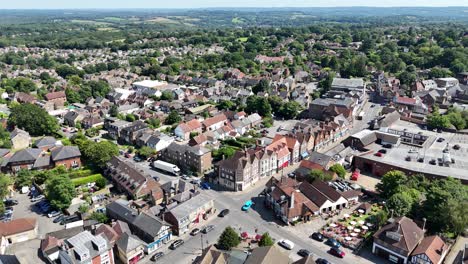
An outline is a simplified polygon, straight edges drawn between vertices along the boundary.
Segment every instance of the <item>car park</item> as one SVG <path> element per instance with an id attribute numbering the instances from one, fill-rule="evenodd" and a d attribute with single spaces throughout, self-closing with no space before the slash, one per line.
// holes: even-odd
<path id="1" fill-rule="evenodd" d="M 343 258 L 345 256 L 345 252 L 339 248 L 337 247 L 331 247 L 329 251 L 330 253 L 331 254 L 340 258 Z"/>
<path id="2" fill-rule="evenodd" d="M 324 241 L 324 237 L 321 233 L 317 232 L 314 232 L 311 237 L 315 240 L 320 241 L 318 242 L 322 242 Z"/>
<path id="3" fill-rule="evenodd" d="M 174 250 L 183 245 L 184 243 L 184 241 L 180 239 L 175 241 L 170 245 L 170 247 L 169 248 L 173 250 Z"/>
<path id="4" fill-rule="evenodd" d="M 209 225 L 207 226 L 203 228 L 202 228 L 201 232 L 205 234 L 206 234 L 214 229 L 214 225 Z"/>
<path id="5" fill-rule="evenodd" d="M 229 209 L 225 209 L 221 211 L 218 215 L 219 217 L 223 217 L 229 214 L 230 210 Z"/>
<path id="6" fill-rule="evenodd" d="M 338 241 L 333 238 L 329 238 L 326 242 L 326 244 L 333 247 L 337 247 L 337 248 L 341 247 L 341 245 Z"/>
<path id="7" fill-rule="evenodd" d="M 302 257 L 306 257 L 311 255 L 311 252 L 309 250 L 305 249 L 300 249 L 297 253 L 298 255 Z"/>
<path id="8" fill-rule="evenodd" d="M 249 200 L 242 206 L 242 210 L 245 211 L 247 211 L 252 207 L 253 203 L 251 200 Z"/>
<path id="9" fill-rule="evenodd" d="M 198 228 L 194 228 L 190 233 L 190 235 L 194 236 L 198 234 L 199 232 L 200 234 L 200 229 Z"/>
<path id="10" fill-rule="evenodd" d="M 284 239 L 280 239 L 282 240 L 278 241 L 278 244 L 283 247 L 289 250 L 292 250 L 294 248 L 295 244 L 291 241 Z"/>
<path id="11" fill-rule="evenodd" d="M 158 252 L 156 253 L 151 257 L 151 261 L 155 262 L 162 258 L 164 255 L 164 253 L 162 252 Z"/>

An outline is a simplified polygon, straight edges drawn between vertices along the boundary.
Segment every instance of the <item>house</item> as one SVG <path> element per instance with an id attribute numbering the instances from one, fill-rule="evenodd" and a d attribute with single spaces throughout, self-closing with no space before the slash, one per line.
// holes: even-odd
<path id="1" fill-rule="evenodd" d="M 104 127 L 108 132 L 109 137 L 115 140 L 119 139 L 121 137 L 121 133 L 123 129 L 131 125 L 133 123 L 113 118 L 106 118 L 104 122 Z"/>
<path id="2" fill-rule="evenodd" d="M 145 212 L 140 212 L 130 207 L 128 201 L 121 200 L 117 200 L 105 206 L 106 208 L 106 213 L 110 218 L 122 221 L 128 224 L 132 233 L 144 242 L 144 252 L 150 254 L 172 239 L 172 234 L 170 226 L 165 222 Z"/>
<path id="3" fill-rule="evenodd" d="M 114 156 L 107 164 L 107 168 L 104 173 L 110 177 L 111 177 L 117 189 L 125 192 L 126 194 L 134 199 L 138 199 L 148 197 L 151 199 L 154 204 L 158 204 L 162 202 L 163 198 L 163 193 L 159 183 L 149 176 L 145 175 L 132 163 L 127 161 L 123 157 Z"/>
<path id="4" fill-rule="evenodd" d="M 253 250 L 252 251 L 249 255 L 244 263 L 245 264 L 270 264 L 274 263 L 281 264 L 286 264 L 290 263 L 289 254 L 288 254 L 281 250 L 276 246 L 274 245 L 275 246 L 258 247 Z"/>
<path id="5" fill-rule="evenodd" d="M 210 216 L 214 214 L 214 200 L 210 197 L 203 193 L 201 193 L 188 200 L 174 207 L 169 209 L 164 215 L 164 220 L 172 225 L 172 229 L 174 233 L 179 236 L 190 231 L 194 227 L 198 227 L 200 228 L 203 224 Z"/>
<path id="6" fill-rule="evenodd" d="M 228 190 L 237 191 L 242 191 L 246 189 L 251 186 L 260 179 L 260 176 L 258 168 L 259 164 L 259 161 L 255 153 L 250 152 L 246 151 L 237 151 L 233 156 L 227 159 L 222 160 L 216 164 L 218 180 L 218 184 L 222 186 Z"/>
<path id="7" fill-rule="evenodd" d="M 94 236 L 88 231 L 84 231 L 72 237 L 65 240 L 64 243 L 67 246 L 60 250 L 58 259 L 59 263 L 71 263 L 75 264 L 88 263 L 103 263 L 114 264 L 115 262 L 113 252 L 109 242 L 101 235 Z"/>
<path id="8" fill-rule="evenodd" d="M 76 146 L 60 146 L 51 150 L 51 159 L 55 166 L 59 166 L 62 165 L 66 167 L 67 169 L 71 169 L 81 167 L 81 153 L 78 147 Z"/>
<path id="9" fill-rule="evenodd" d="M 161 185 L 162 190 L 163 188 L 164 196 L 164 201 L 166 205 L 176 202 L 177 203 L 182 203 L 189 199 L 198 193 L 195 186 L 192 184 L 187 182 L 180 179 L 174 179 L 176 180 L 169 181 Z"/>
<path id="10" fill-rule="evenodd" d="M 298 188 L 303 194 L 319 208 L 320 213 L 328 213 L 346 208 L 348 205 L 348 201 L 338 192 L 333 188 L 326 183 L 316 178 L 312 183 L 304 182 L 301 183 Z"/>
<path id="11" fill-rule="evenodd" d="M 118 257 L 122 263 L 129 264 L 133 264 L 137 262 L 144 257 L 145 253 L 144 254 L 145 243 L 135 236 L 131 234 L 127 233 L 123 233 L 120 237 L 116 242 L 116 246 L 118 255 Z"/>
<path id="12" fill-rule="evenodd" d="M 328 170 L 335 162 L 332 156 L 314 151 L 313 153 L 312 151 L 308 159 L 310 161 L 321 166 L 322 167 L 326 170 Z"/>
<path id="13" fill-rule="evenodd" d="M 427 264 L 441 264 L 448 252 L 449 247 L 438 235 L 432 235 L 434 236 L 425 237 L 411 255 L 410 263 Z"/>
<path id="14" fill-rule="evenodd" d="M 87 116 L 89 117 L 85 117 L 81 122 L 83 128 L 86 129 L 99 127 L 104 125 L 104 120 L 101 118 L 97 116 Z"/>
<path id="15" fill-rule="evenodd" d="M 71 127 L 74 127 L 79 123 L 86 117 L 85 113 L 82 112 L 84 111 L 70 111 L 66 113 L 64 117 L 64 124 L 65 124 Z"/>
<path id="16" fill-rule="evenodd" d="M 19 103 L 26 103 L 35 104 L 37 101 L 36 97 L 33 96 L 27 93 L 19 92 L 15 92 L 13 100 Z"/>
<path id="17" fill-rule="evenodd" d="M 58 141 L 53 137 L 47 136 L 45 136 L 35 141 L 34 145 L 35 147 L 43 150 L 44 151 L 48 151 L 62 143 Z"/>
<path id="18" fill-rule="evenodd" d="M 138 138 L 145 132 L 149 130 L 149 129 L 148 125 L 144 122 L 140 120 L 138 120 L 123 128 L 120 133 L 120 138 L 119 136 L 118 141 L 126 144 L 135 144 Z"/>
<path id="19" fill-rule="evenodd" d="M 214 264 L 212 263 L 221 264 L 228 264 L 229 257 L 229 253 L 218 250 L 214 245 L 210 245 L 210 246 L 204 249 L 201 256 L 199 258 L 198 257 L 194 263 L 199 264 Z"/>
<path id="20" fill-rule="evenodd" d="M 349 79 L 345 78 L 334 78 L 331 85 L 331 90 L 336 90 L 348 92 L 351 91 L 356 91 L 360 92 L 365 93 L 365 83 L 363 79 L 361 78 L 353 78 Z"/>
<path id="21" fill-rule="evenodd" d="M 23 149 L 28 148 L 31 144 L 31 138 L 28 132 L 25 131 L 18 128 L 15 128 L 10 134 L 10 139 L 12 144 L 12 148 L 15 149 Z"/>
<path id="22" fill-rule="evenodd" d="M 149 139 L 147 140 L 146 145 L 147 146 L 151 148 L 157 150 L 155 151 L 159 152 L 167 148 L 170 144 L 174 142 L 174 138 L 164 134 L 162 134 L 158 136 L 154 135 L 151 135 Z"/>
<path id="23" fill-rule="evenodd" d="M 419 227 L 412 219 L 402 216 L 404 217 L 397 218 L 385 225 L 374 234 L 374 238 L 372 250 L 373 254 L 375 254 L 391 261 L 391 262 L 404 264 L 409 263 L 411 254 L 417 247 L 424 238 L 424 230 Z"/>
<path id="24" fill-rule="evenodd" d="M 46 169 L 50 167 L 50 156 L 44 153 L 41 149 L 33 148 L 28 148 L 16 152 L 9 158 L 4 159 L 2 166 L 2 170 L 9 172 L 17 172 L 22 169 L 30 170 L 35 169 Z"/>
<path id="25" fill-rule="evenodd" d="M 7 222 L 0 222 L 0 254 L 4 254 L 6 249 L 9 245 L 18 243 L 34 239 L 36 239 L 38 234 L 38 223 L 36 219 L 32 218 L 20 218 Z"/>
<path id="26" fill-rule="evenodd" d="M 53 263 L 58 259 L 60 250 L 62 246 L 62 241 L 53 236 L 49 235 L 48 235 L 43 239 L 41 240 L 40 249 L 42 256 L 46 258 L 49 263 Z"/>
<path id="27" fill-rule="evenodd" d="M 197 119 L 193 119 L 189 121 L 188 122 L 179 124 L 175 129 L 174 132 L 176 136 L 184 140 L 189 140 L 190 138 L 190 134 L 192 133 L 196 133 L 201 134 L 202 132 L 202 125 Z"/>
<path id="28" fill-rule="evenodd" d="M 210 118 L 209 118 L 202 122 L 203 130 L 204 131 L 211 131 L 216 130 L 220 128 L 224 125 L 227 120 L 227 117 L 223 114 L 219 114 L 215 116 Z"/>
<path id="29" fill-rule="evenodd" d="M 54 109 L 58 109 L 63 108 L 64 105 L 67 100 L 66 96 L 65 91 L 58 91 L 56 92 L 51 92 L 46 94 L 45 97 L 46 100 L 54 105 Z"/>
<path id="30" fill-rule="evenodd" d="M 191 146 L 178 144 L 173 141 L 166 149 L 161 152 L 161 159 L 174 164 L 186 171 L 191 171 L 200 174 L 204 173 L 212 168 L 212 158 L 210 150 L 200 146 Z"/>

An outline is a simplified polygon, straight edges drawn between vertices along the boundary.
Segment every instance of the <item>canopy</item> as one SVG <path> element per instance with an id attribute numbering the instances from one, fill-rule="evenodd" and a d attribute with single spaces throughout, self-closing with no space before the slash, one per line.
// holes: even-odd
<path id="1" fill-rule="evenodd" d="M 255 240 L 259 241 L 260 240 L 262 239 L 262 235 L 258 234 L 255 236 Z"/>
<path id="2" fill-rule="evenodd" d="M 242 232 L 241 235 L 242 238 L 246 238 L 250 235 L 246 232 Z"/>

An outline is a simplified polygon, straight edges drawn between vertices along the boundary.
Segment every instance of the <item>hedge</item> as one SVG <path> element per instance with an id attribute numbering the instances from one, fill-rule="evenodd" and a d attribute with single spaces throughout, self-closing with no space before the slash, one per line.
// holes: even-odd
<path id="1" fill-rule="evenodd" d="M 71 180 L 75 187 L 83 185 L 89 183 L 96 182 L 98 179 L 103 178 L 105 178 L 100 174 L 94 174 L 86 177 L 78 178 L 76 178 Z"/>
<path id="2" fill-rule="evenodd" d="M 68 174 L 71 180 L 72 179 L 86 177 L 92 175 L 92 171 L 89 169 L 82 169 L 84 170 L 79 170 L 71 172 Z"/>

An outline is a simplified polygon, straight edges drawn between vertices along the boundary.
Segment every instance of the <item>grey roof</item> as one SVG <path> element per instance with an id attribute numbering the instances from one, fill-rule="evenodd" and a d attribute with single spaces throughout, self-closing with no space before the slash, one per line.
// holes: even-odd
<path id="1" fill-rule="evenodd" d="M 209 152 L 210 152 L 210 150 L 206 148 L 199 146 L 194 146 L 192 147 L 188 145 L 176 144 L 178 143 L 172 142 L 168 147 L 171 151 L 176 152 L 183 153 L 190 152 L 197 155 L 203 155 Z"/>
<path id="2" fill-rule="evenodd" d="M 310 155 L 309 160 L 315 163 L 320 165 L 325 168 L 326 168 L 329 162 L 332 161 L 333 157 L 328 155 L 313 151 Z"/>
<path id="3" fill-rule="evenodd" d="M 178 205 L 170 210 L 170 212 L 176 219 L 180 219 L 189 215 L 197 209 L 205 205 L 211 201 L 213 199 L 205 194 L 201 193 L 187 201 L 183 203 Z"/>
<path id="4" fill-rule="evenodd" d="M 34 163 L 33 167 L 36 168 L 44 168 L 49 166 L 50 164 L 50 157 L 49 155 L 46 155 L 38 157 Z"/>
<path id="5" fill-rule="evenodd" d="M 14 154 L 13 155 L 9 160 L 10 163 L 17 162 L 35 161 L 40 155 L 41 155 L 42 151 L 41 149 L 33 148 L 29 148 L 18 151 Z"/>
<path id="6" fill-rule="evenodd" d="M 275 246 L 270 246 L 266 247 L 259 247 L 255 248 L 252 252 L 247 258 L 245 262 L 245 264 L 268 264 L 272 263 L 285 264 L 290 262 L 288 254 L 285 253 Z"/>
<path id="7" fill-rule="evenodd" d="M 123 233 L 120 237 L 116 242 L 117 247 L 127 253 L 139 247 L 140 246 L 146 244 L 137 237 L 131 234 L 127 233 Z"/>
<path id="8" fill-rule="evenodd" d="M 95 257 L 101 254 L 110 249 L 110 245 L 106 238 L 102 234 L 94 236 L 88 231 L 84 231 L 66 240 L 70 248 L 68 254 L 74 262 L 71 263 L 86 263 Z M 86 256 L 86 258 L 82 259 L 79 258 L 78 255 Z"/>
<path id="9" fill-rule="evenodd" d="M 363 146 L 366 146 L 376 141 L 377 139 L 375 132 L 367 129 L 366 129 L 352 135 L 352 137 L 358 139 L 362 142 Z"/>
<path id="10" fill-rule="evenodd" d="M 53 146 L 55 145 L 57 141 L 54 137 L 47 136 L 42 138 L 41 138 L 37 140 L 36 139 L 35 146 L 39 148 L 41 147 L 48 146 Z"/>
<path id="11" fill-rule="evenodd" d="M 24 135 L 28 137 L 30 136 L 29 133 L 21 129 L 17 128 L 15 128 L 10 134 L 10 138 L 13 138 L 17 136 L 18 135 Z"/>
<path id="12" fill-rule="evenodd" d="M 162 228 L 166 224 L 154 216 L 144 213 L 140 213 L 134 220 L 132 224 L 137 227 L 145 233 L 153 237 L 157 237 L 159 233 Z"/>
<path id="13" fill-rule="evenodd" d="M 15 255 L 0 255 L 0 264 L 21 264 Z"/>
<path id="14" fill-rule="evenodd" d="M 342 78 L 334 78 L 332 82 L 332 88 L 337 87 L 344 87 L 352 89 L 355 88 L 363 87 L 364 85 L 364 80 L 360 78 L 354 78 L 350 79 Z"/>
<path id="15" fill-rule="evenodd" d="M 73 158 L 77 157 L 81 157 L 81 153 L 78 147 L 76 146 L 62 146 L 52 150 L 51 154 L 52 158 L 52 160 L 56 161 L 61 160 Z"/>
<path id="16" fill-rule="evenodd" d="M 0 148 L 0 157 L 3 157 L 7 154 L 11 152 L 11 150 L 10 149 L 6 149 Z"/>
<path id="17" fill-rule="evenodd" d="M 132 223 L 137 213 L 133 208 L 128 207 L 128 202 L 123 200 L 117 200 L 113 202 L 106 205 L 106 211 L 112 212 L 113 214 L 118 215 L 120 219 L 117 219 L 128 223 Z"/>

